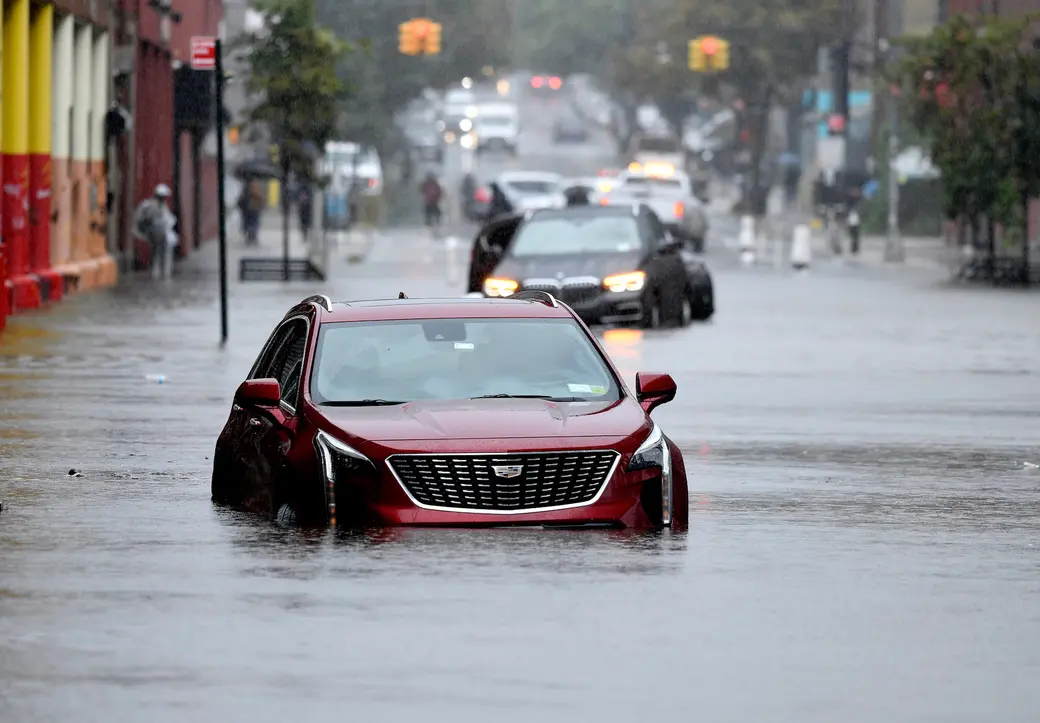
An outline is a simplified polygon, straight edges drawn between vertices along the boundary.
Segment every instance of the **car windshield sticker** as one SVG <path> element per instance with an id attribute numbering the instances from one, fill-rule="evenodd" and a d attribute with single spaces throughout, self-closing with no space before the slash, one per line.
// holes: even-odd
<path id="1" fill-rule="evenodd" d="M 593 389 L 590 385 L 580 384 L 568 384 L 569 391 L 573 393 L 584 393 L 589 394 L 593 393 Z"/>
<path id="2" fill-rule="evenodd" d="M 476 346 L 472 343 L 462 342 L 455 342 L 453 347 L 457 350 L 474 350 Z"/>
<path id="3" fill-rule="evenodd" d="M 592 385 L 590 388 L 592 394 L 599 395 L 603 395 L 607 393 L 606 387 L 596 385 Z"/>

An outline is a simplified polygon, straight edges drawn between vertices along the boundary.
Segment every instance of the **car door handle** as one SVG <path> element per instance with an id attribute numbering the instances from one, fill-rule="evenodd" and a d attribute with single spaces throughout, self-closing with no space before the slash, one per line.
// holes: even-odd
<path id="1" fill-rule="evenodd" d="M 249 425 L 259 427 L 263 425 L 263 421 L 257 418 L 252 418 L 250 419 L 249 420 Z"/>

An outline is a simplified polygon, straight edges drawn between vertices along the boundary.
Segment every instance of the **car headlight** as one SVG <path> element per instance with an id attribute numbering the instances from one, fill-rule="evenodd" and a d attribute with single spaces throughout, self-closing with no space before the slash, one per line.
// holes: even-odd
<path id="1" fill-rule="evenodd" d="M 662 524 L 670 527 L 673 508 L 673 488 L 671 452 L 666 439 L 659 426 L 655 423 L 648 437 L 633 454 L 626 469 L 631 472 L 649 469 L 661 469 L 662 518 Z"/>
<path id="2" fill-rule="evenodd" d="M 484 283 L 484 292 L 487 297 L 507 297 L 516 292 L 519 286 L 517 281 L 511 279 L 499 278 L 487 278 Z"/>
<path id="3" fill-rule="evenodd" d="M 625 273 L 612 275 L 605 278 L 603 284 L 607 289 L 613 292 L 638 291 L 642 290 L 645 284 L 646 276 L 645 272 L 639 271 Z"/>
<path id="4" fill-rule="evenodd" d="M 335 495 L 337 476 L 341 474 L 376 472 L 375 464 L 367 456 L 345 443 L 322 431 L 318 431 L 314 443 L 320 459 L 325 483 L 326 501 L 330 524 L 334 526 L 336 522 L 336 499 Z"/>

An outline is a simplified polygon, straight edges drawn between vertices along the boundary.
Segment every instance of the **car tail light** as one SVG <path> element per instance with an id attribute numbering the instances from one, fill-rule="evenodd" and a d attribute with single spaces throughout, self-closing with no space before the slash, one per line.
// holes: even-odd
<path id="1" fill-rule="evenodd" d="M 561 89 L 562 82 L 559 77 L 552 77 L 549 82 L 550 87 L 555 90 Z"/>
<path id="2" fill-rule="evenodd" d="M 531 86 L 534 88 L 541 88 L 544 83 L 544 79 L 540 77 L 535 77 L 531 79 Z"/>
<path id="3" fill-rule="evenodd" d="M 684 204 L 681 202 L 676 202 L 673 209 L 674 216 L 677 218 L 682 218 L 684 214 Z"/>
<path id="4" fill-rule="evenodd" d="M 490 195 L 489 191 L 485 188 L 478 188 L 475 192 L 474 197 L 476 201 L 481 203 L 485 203 L 490 201 Z"/>
<path id="5" fill-rule="evenodd" d="M 371 177 L 368 181 L 368 186 L 371 188 L 375 188 L 377 184 L 377 183 L 376 179 L 372 178 Z"/>
<path id="6" fill-rule="evenodd" d="M 600 201 L 600 205 L 603 206 L 608 206 L 609 204 L 609 198 L 604 196 L 605 197 L 601 197 Z"/>

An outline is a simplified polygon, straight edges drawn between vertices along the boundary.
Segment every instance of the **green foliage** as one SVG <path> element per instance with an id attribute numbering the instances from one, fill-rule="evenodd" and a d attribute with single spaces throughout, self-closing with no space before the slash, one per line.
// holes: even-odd
<path id="1" fill-rule="evenodd" d="M 339 35 L 360 48 L 337 65 L 350 90 L 342 104 L 343 116 L 339 131 L 346 137 L 388 151 L 394 139 L 393 116 L 426 87 L 443 87 L 466 76 L 478 76 L 485 65 L 497 66 L 509 60 L 511 50 L 509 5 L 506 0 L 433 0 L 423 3 L 395 3 L 384 0 L 316 0 L 319 20 Z M 435 56 L 406 56 L 399 52 L 399 24 L 424 14 L 442 25 L 442 52 Z"/>
<path id="2" fill-rule="evenodd" d="M 315 167 L 313 155 L 307 152 L 308 143 L 320 148 L 334 136 L 345 86 L 335 67 L 348 53 L 348 46 L 329 31 L 318 25 L 314 0 L 256 0 L 252 6 L 264 15 L 264 31 L 245 35 L 236 43 L 248 50 L 250 69 L 247 84 L 248 90 L 262 98 L 250 111 L 251 122 L 264 124 L 278 144 L 282 163 L 301 178 L 312 178 Z"/>
<path id="3" fill-rule="evenodd" d="M 929 145 L 933 162 L 943 175 L 944 211 L 948 218 L 989 219 L 1008 226 L 1023 222 L 1024 200 L 1040 193 L 1040 169 L 1035 160 L 1040 152 L 1040 55 L 1032 48 L 1034 17 L 1010 20 L 989 16 L 978 20 L 957 15 L 924 38 L 905 41 L 906 55 L 896 64 L 893 74 L 907 90 L 901 98 L 905 114 Z"/>
<path id="4" fill-rule="evenodd" d="M 617 48 L 614 57 L 614 78 L 616 86 L 632 91 L 638 99 L 655 102 L 672 123 L 688 113 L 697 94 L 736 95 L 753 104 L 782 97 L 789 92 L 800 92 L 800 81 L 814 72 L 818 49 L 837 40 L 843 31 L 842 0 L 732 0 L 722 3 L 711 0 L 669 0 L 665 2 L 637 4 L 633 19 L 634 32 L 631 42 Z M 730 70 L 711 76 L 691 72 L 687 64 L 688 41 L 702 35 L 716 35 L 730 41 Z"/>
<path id="5" fill-rule="evenodd" d="M 514 36 L 514 65 L 538 72 L 549 72 L 563 75 L 587 73 L 606 79 L 611 70 L 609 60 L 615 49 L 626 44 L 629 38 L 630 11 L 626 4 L 617 0 L 525 0 L 516 4 L 516 32 Z M 634 8 L 637 4 L 630 0 L 628 5 Z"/>

